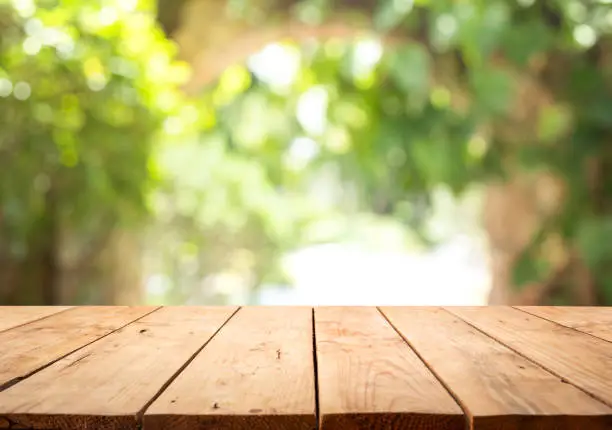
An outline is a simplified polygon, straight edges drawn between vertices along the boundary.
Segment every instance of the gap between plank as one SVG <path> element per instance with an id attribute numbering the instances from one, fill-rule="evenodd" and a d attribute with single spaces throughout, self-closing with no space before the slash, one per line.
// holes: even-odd
<path id="1" fill-rule="evenodd" d="M 27 321 L 21 324 L 14 326 L 1 330 L 0 329 L 0 333 L 3 333 L 7 331 L 12 330 L 16 328 L 22 327 L 28 324 L 29 324 L 49 318 L 49 317 L 58 315 L 70 310 L 74 309 L 74 307 L 72 306 L 65 309 L 61 310 L 55 313 L 49 314 L 33 320 Z"/>
<path id="2" fill-rule="evenodd" d="M 467 407 L 463 404 L 459 398 L 447 384 L 442 379 L 427 362 L 424 358 L 403 334 L 390 320 L 379 307 L 375 307 L 386 321 L 404 341 L 407 345 L 416 355 L 455 401 L 461 409 L 466 419 L 466 429 L 473 430 L 473 418 Z"/>
<path id="3" fill-rule="evenodd" d="M 529 310 L 522 309 L 517 306 L 511 306 L 512 308 L 525 313 L 531 316 L 533 316 L 555 324 L 564 328 L 572 330 L 582 335 L 586 335 L 594 338 L 601 341 L 612 343 L 612 341 L 605 339 L 590 333 L 586 332 L 574 327 L 568 326 L 553 320 L 537 314 L 527 311 Z"/>
<path id="4" fill-rule="evenodd" d="M 574 383 L 568 380 L 563 376 L 517 350 L 511 346 L 506 344 L 501 340 L 483 330 L 446 308 L 442 308 L 447 312 L 463 321 L 472 327 L 505 347 L 549 373 L 560 379 L 562 383 L 566 383 L 573 386 L 595 400 L 611 408 L 612 404 Z M 561 325 L 563 328 L 569 328 L 565 326 Z M 545 319 L 543 320 L 547 321 L 549 320 Z M 585 333 L 579 332 L 581 334 Z"/>
<path id="5" fill-rule="evenodd" d="M 0 385 L 0 392 L 4 391 L 20 382 L 41 371 L 72 354 L 106 337 L 151 314 L 159 310 L 161 306 L 155 308 L 151 311 L 123 325 L 118 327 L 99 337 L 61 356 L 30 372 L 25 375 L 14 378 Z M 74 309 L 74 307 L 51 315 L 52 316 Z"/>
<path id="6" fill-rule="evenodd" d="M 201 347 L 199 347 L 191 357 L 167 380 L 157 392 L 139 411 L 136 417 L 136 429 L 144 429 L 143 416 L 148 408 L 166 389 L 198 355 L 234 317 L 243 307 L 238 307 L 219 327 L 204 343 Z"/>
<path id="7" fill-rule="evenodd" d="M 320 417 L 319 390 L 318 375 L 318 362 L 317 353 L 316 334 L 315 309 L 313 306 L 312 311 L 312 328 L 313 350 L 313 359 L 314 381 L 315 403 L 315 418 L 317 425 L 317 430 L 321 428 Z"/>

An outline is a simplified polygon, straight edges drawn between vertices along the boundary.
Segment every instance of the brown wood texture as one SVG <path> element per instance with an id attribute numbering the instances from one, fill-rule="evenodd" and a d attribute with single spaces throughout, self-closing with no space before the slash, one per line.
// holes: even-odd
<path id="1" fill-rule="evenodd" d="M 589 393 L 609 406 L 612 406 L 612 343 L 605 341 L 515 309 L 507 307 L 458 307 L 446 309 L 520 354 L 535 362 L 556 375 L 563 381 L 574 385 Z"/>
<path id="2" fill-rule="evenodd" d="M 71 308 L 68 306 L 0 306 L 0 332 L 37 320 L 41 319 Z"/>
<path id="3" fill-rule="evenodd" d="M 155 310 L 155 307 L 81 307 L 63 311 L 50 316 L 0 333 L 1 360 L 0 371 L 0 388 L 7 386 L 39 369 L 88 344 Z"/>
<path id="4" fill-rule="evenodd" d="M 612 342 L 612 307 L 561 307 L 543 306 L 539 307 L 533 306 L 518 306 L 517 308 L 523 311 L 575 329 L 592 335 L 608 341 Z"/>
<path id="5" fill-rule="evenodd" d="M 371 307 L 337 308 L 315 308 L 315 328 L 317 355 L 320 424 L 323 430 L 381 429 L 465 429 L 465 418 L 460 408 L 440 383 L 376 309 Z"/>
<path id="6" fill-rule="evenodd" d="M 177 307 L 160 309 L 143 318 L 59 361 L 12 387 L 0 392 L 0 418 L 26 427 L 56 429 L 121 429 L 136 428 L 138 416 L 164 386 L 206 343 L 210 338 L 234 312 L 236 308 L 186 308 Z"/>
<path id="7" fill-rule="evenodd" d="M 147 410 L 144 417 L 144 428 L 154 430 L 224 429 L 307 430 L 316 428 L 312 316 L 312 308 L 272 307 L 254 307 L 241 309 L 177 378 Z"/>
<path id="8" fill-rule="evenodd" d="M 532 307 L 317 307 L 131 307 L 19 308 L 0 307 L 0 324 L 7 328 L 0 332 L 0 429 L 130 429 L 309 430 L 458 429 L 497 430 L 591 430 L 612 429 L 612 343 L 609 339 L 612 308 Z"/>
<path id="9" fill-rule="evenodd" d="M 472 327 L 457 317 L 440 308 L 421 308 L 385 307 L 380 309 L 389 320 L 458 399 L 472 420 L 474 430 L 507 430 L 590 429 L 595 430 L 611 428 L 612 409 L 571 385 L 564 383 L 552 374 Z"/>

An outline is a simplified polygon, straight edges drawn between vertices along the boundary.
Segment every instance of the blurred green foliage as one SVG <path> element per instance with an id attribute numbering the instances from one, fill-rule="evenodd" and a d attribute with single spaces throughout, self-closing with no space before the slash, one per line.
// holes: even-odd
<path id="1" fill-rule="evenodd" d="M 285 81 L 269 79 L 255 67 L 234 64 L 196 98 L 188 99 L 178 89 L 189 71 L 174 60 L 176 50 L 153 21 L 153 5 L 146 1 L 3 0 L 0 6 L 0 225 L 1 251 L 12 258 L 27 259 L 36 252 L 38 240 L 49 233 L 49 217 L 78 240 L 103 236 L 118 224 L 140 221 L 149 208 L 155 214 L 149 247 L 164 249 L 152 255 L 151 267 L 170 274 L 176 287 L 197 285 L 207 274 L 226 271 L 244 273 L 252 285 L 282 279 L 281 272 L 269 269 L 276 256 L 307 241 L 331 240 L 333 235 L 317 233 L 317 220 L 339 208 L 395 216 L 427 238 L 423 227 L 431 215 L 430 194 L 435 187 L 446 186 L 458 195 L 473 184 L 506 177 L 519 170 L 547 170 L 562 178 L 567 187 L 563 210 L 546 220 L 517 267 L 517 285 L 543 279 L 549 269 L 542 246 L 547 237 L 561 235 L 568 248 L 577 249 L 596 276 L 606 302 L 612 302 L 612 274 L 608 274 L 611 212 L 612 76 L 612 11 L 609 1 L 383 0 L 375 10 L 373 21 L 381 36 L 392 35 L 400 40 L 383 47 L 376 38 L 348 44 L 337 41 L 275 44 L 293 70 Z M 331 3 L 302 1 L 294 12 L 305 21 L 333 10 Z M 354 193 L 329 191 L 331 202 L 320 202 L 321 187 L 313 181 L 328 174 Z M 527 80 L 535 81 L 539 91 L 518 97 Z M 244 14 L 261 5 L 254 1 L 240 3 Z M 182 291 L 177 302 L 193 294 Z"/>
<path id="2" fill-rule="evenodd" d="M 155 182 L 155 170 L 150 158 L 153 141 L 164 119 L 182 105 L 182 95 L 177 87 L 188 78 L 189 68 L 174 61 L 176 49 L 156 26 L 151 2 L 121 1 L 107 2 L 3 0 L 0 4 L 0 253 L 4 273 L 16 272 L 15 265 L 30 265 L 35 273 L 37 268 L 46 264 L 55 273 L 60 265 L 61 244 L 67 239 L 78 245 L 76 254 L 90 254 L 88 247 L 92 242 L 98 244 L 113 228 L 141 221 L 147 212 L 146 196 Z M 9 289 L 26 289 L 25 283 L 47 285 L 36 277 L 25 280 L 19 275 Z M 42 271 L 41 278 L 55 275 Z"/>

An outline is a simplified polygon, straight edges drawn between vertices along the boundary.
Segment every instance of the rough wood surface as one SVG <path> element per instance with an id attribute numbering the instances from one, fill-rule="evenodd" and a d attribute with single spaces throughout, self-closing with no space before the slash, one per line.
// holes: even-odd
<path id="1" fill-rule="evenodd" d="M 518 309 L 526 312 L 575 329 L 612 342 L 612 307 L 561 307 L 543 306 L 539 307 L 533 306 L 519 306 Z"/>
<path id="2" fill-rule="evenodd" d="M 274 307 L 257 307 L 241 309 L 177 378 L 147 410 L 144 417 L 145 428 L 154 430 L 224 429 L 308 430 L 316 428 L 312 325 L 312 308 Z"/>
<path id="3" fill-rule="evenodd" d="M 612 407 L 612 343 L 607 342 L 521 311 L 507 307 L 458 307 L 447 309 L 462 319 L 558 376 L 562 381 L 572 383 Z"/>
<path id="4" fill-rule="evenodd" d="M 494 307 L 388 307 L 245 307 L 236 312 L 237 307 L 146 307 L 0 308 L 0 319 L 7 328 L 0 332 L 0 429 L 129 429 L 310 430 L 465 429 L 468 422 L 477 430 L 593 430 L 612 429 L 612 342 L 607 338 L 612 326 L 612 308 Z"/>
<path id="5" fill-rule="evenodd" d="M 337 308 L 315 308 L 315 324 L 318 370 L 320 426 L 323 430 L 381 429 L 465 429 L 465 418 L 459 406 L 417 356 L 374 307 Z"/>
<path id="6" fill-rule="evenodd" d="M 7 330 L 14 327 L 20 326 L 33 321 L 38 320 L 71 308 L 67 306 L 0 306 L 0 332 Z"/>
<path id="7" fill-rule="evenodd" d="M 517 430 L 587 429 L 594 430 L 610 428 L 612 409 L 571 385 L 564 383 L 555 376 L 475 329 L 457 317 L 440 308 L 419 308 L 383 307 L 382 311 L 393 325 L 415 349 L 421 357 L 455 395 L 471 417 L 476 430 L 510 429 Z"/>
<path id="8" fill-rule="evenodd" d="M 155 310 L 155 307 L 82 307 L 70 309 L 30 323 L 0 333 L 1 358 L 0 373 L 0 389 L 7 386 L 39 369 L 137 319 Z"/>
<path id="9" fill-rule="evenodd" d="M 177 308 L 161 309 L 57 362 L 20 383 L 0 393 L 0 416 L 25 427 L 60 429 L 124 429 L 136 427 L 138 415 L 166 384 L 209 339 L 234 312 L 235 308 Z M 100 324 L 105 319 L 99 318 Z"/>

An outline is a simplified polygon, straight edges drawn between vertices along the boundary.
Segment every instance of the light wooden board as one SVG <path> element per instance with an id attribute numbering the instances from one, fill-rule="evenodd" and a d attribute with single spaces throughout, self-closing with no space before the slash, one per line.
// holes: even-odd
<path id="1" fill-rule="evenodd" d="M 455 395 L 471 416 L 475 430 L 511 429 L 520 430 L 585 429 L 594 430 L 610 428 L 612 416 L 612 409 L 571 385 L 562 382 L 555 376 L 475 329 L 455 316 L 440 308 L 421 308 L 383 307 L 382 311 L 393 325 L 414 348 L 421 357 Z"/>
<path id="2" fill-rule="evenodd" d="M 539 307 L 533 306 L 520 306 L 516 308 L 524 311 L 544 318 L 606 340 L 612 342 L 612 307 L 559 307 L 543 306 Z"/>
<path id="3" fill-rule="evenodd" d="M 252 430 L 266 429 L 309 430 L 316 427 L 312 324 L 312 308 L 274 307 L 250 307 L 241 309 L 209 344 L 146 411 L 143 424 L 147 430 L 233 429 Z"/>
<path id="4" fill-rule="evenodd" d="M 0 415 L 21 425 L 37 428 L 68 429 L 84 428 L 101 430 L 136 428 L 137 416 L 163 387 L 209 339 L 234 312 L 236 308 L 188 308 L 174 307 L 161 309 L 141 319 L 61 360 L 14 386 L 0 393 Z"/>
<path id="5" fill-rule="evenodd" d="M 51 315 L 61 312 L 70 308 L 69 306 L 0 306 L 0 332 L 7 330 L 11 328 L 23 325 L 36 320 L 42 319 Z"/>
<path id="6" fill-rule="evenodd" d="M 73 308 L 27 324 L 0 333 L 0 388 L 5 387 L 39 369 L 137 319 L 155 310 L 154 307 L 93 307 L 85 307 Z"/>
<path id="7" fill-rule="evenodd" d="M 493 306 L 491 307 L 466 307 L 446 308 L 451 312 L 519 353 L 544 367 L 562 379 L 581 388 L 612 407 L 612 343 L 607 342 L 510 307 Z"/>
<path id="8" fill-rule="evenodd" d="M 459 406 L 417 356 L 374 307 L 356 307 L 346 308 L 315 308 L 315 324 L 318 370 L 319 403 L 320 421 L 322 430 L 365 429 L 371 430 L 420 429 L 464 429 L 466 420 Z"/>

